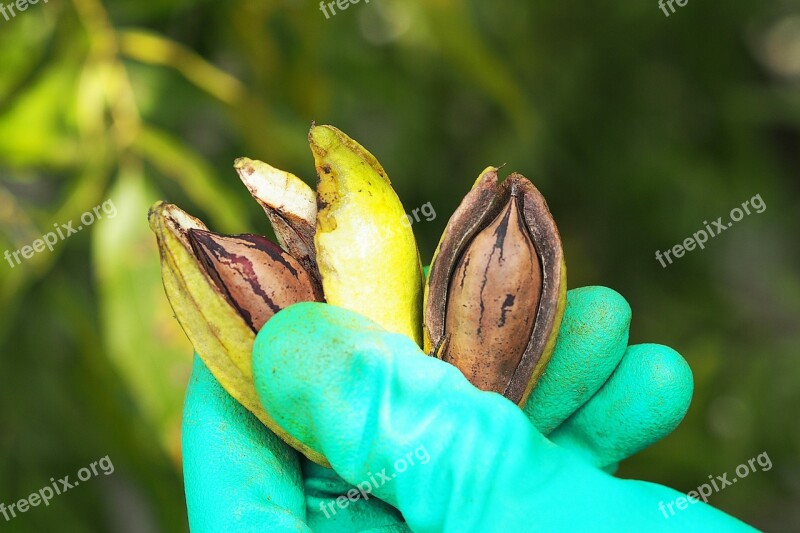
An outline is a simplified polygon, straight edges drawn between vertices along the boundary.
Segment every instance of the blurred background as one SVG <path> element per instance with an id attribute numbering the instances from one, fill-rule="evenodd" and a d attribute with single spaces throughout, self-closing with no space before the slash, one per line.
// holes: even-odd
<path id="1" fill-rule="evenodd" d="M 115 474 L 96 478 L 0 527 L 18 531 L 183 531 L 187 529 L 180 465 L 180 415 L 192 352 L 163 295 L 155 243 L 146 222 L 146 210 L 157 198 L 174 202 L 222 232 L 270 232 L 266 218 L 238 180 L 231 163 L 239 155 L 262 159 L 314 182 L 314 168 L 306 138 L 311 121 L 334 124 L 364 144 L 382 161 L 408 211 L 430 201 L 438 217 L 413 223 L 425 263 L 450 215 L 483 167 L 502 164 L 531 178 L 548 200 L 565 242 L 570 286 L 607 285 L 625 295 L 633 309 L 631 343 L 658 342 L 673 346 L 687 358 L 695 375 L 695 399 L 683 424 L 668 438 L 620 466 L 620 474 L 690 490 L 766 451 L 774 466 L 712 496 L 710 503 L 765 530 L 800 529 L 800 245 L 800 2 L 731 0 L 723 4 L 693 1 L 667 18 L 654 0 L 592 6 L 585 2 L 511 2 L 384 0 L 356 4 L 327 18 L 313 1 L 114 0 L 50 0 L 0 22 L 0 251 L 15 251 L 110 199 L 116 209 L 67 239 L 17 265 L 0 264 L 0 501 L 8 504 L 108 454 Z M 752 214 L 664 269 L 655 257 L 758 194 L 767 210 Z"/>

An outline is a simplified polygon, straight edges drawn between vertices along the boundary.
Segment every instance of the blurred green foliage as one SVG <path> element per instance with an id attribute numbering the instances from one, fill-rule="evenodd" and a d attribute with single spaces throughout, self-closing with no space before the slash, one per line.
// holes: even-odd
<path id="1" fill-rule="evenodd" d="M 161 289 L 156 251 L 146 223 L 146 208 L 157 198 L 175 202 L 222 232 L 269 231 L 265 218 L 230 168 L 238 155 L 259 158 L 313 181 L 313 165 L 304 134 L 312 120 L 336 125 L 367 146 L 383 162 L 408 210 L 431 201 L 439 217 L 414 224 L 424 260 L 428 261 L 448 217 L 482 168 L 503 163 L 533 179 L 548 199 L 565 241 L 571 287 L 603 283 L 626 295 L 634 310 L 631 342 L 661 342 L 684 353 L 696 376 L 696 397 L 684 424 L 669 438 L 622 465 L 620 475 L 656 481 L 686 491 L 766 450 L 775 466 L 713 496 L 711 503 L 766 530 L 800 528 L 800 326 L 800 222 L 796 213 L 800 200 L 800 2 L 691 2 L 667 19 L 653 1 L 614 4 L 388 0 L 357 4 L 327 20 L 313 1 L 163 0 L 158 2 L 74 0 L 39 4 L 0 25 L 0 249 L 13 251 L 111 198 L 119 211 L 16 267 L 0 264 L 0 453 L 0 501 L 10 503 L 108 454 L 117 469 L 13 520 L 14 531 L 178 531 L 187 529 L 179 463 L 179 420 L 191 349 L 175 323 Z M 768 206 L 664 269 L 654 257 L 758 193 Z"/>

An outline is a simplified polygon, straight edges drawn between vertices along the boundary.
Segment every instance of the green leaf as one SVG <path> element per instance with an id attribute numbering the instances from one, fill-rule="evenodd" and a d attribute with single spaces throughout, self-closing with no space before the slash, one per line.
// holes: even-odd
<path id="1" fill-rule="evenodd" d="M 147 210 L 157 196 L 134 170 L 125 170 L 111 192 L 110 199 L 117 211 L 116 216 L 98 221 L 93 228 L 92 255 L 97 274 L 105 347 L 111 362 L 130 389 L 131 395 L 143 416 L 159 434 L 163 448 L 178 462 L 180 457 L 180 428 L 184 390 L 191 370 L 192 346 L 173 317 L 162 287 L 158 251 L 147 221 Z"/>

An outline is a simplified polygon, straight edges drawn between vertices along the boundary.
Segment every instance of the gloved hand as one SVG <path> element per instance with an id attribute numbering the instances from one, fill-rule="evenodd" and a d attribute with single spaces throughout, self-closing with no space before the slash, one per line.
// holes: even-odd
<path id="1" fill-rule="evenodd" d="M 455 367 L 425 354 L 406 336 L 389 333 L 360 315 L 325 304 L 305 303 L 289 307 L 272 318 L 257 336 L 253 357 L 256 387 L 268 413 L 291 434 L 325 454 L 336 472 L 304 460 L 239 405 L 220 386 L 197 357 L 187 395 L 183 428 L 184 469 L 190 526 L 193 532 L 298 531 L 464 532 L 519 531 L 653 531 L 657 530 L 752 531 L 748 526 L 700 502 L 667 513 L 660 510 L 684 494 L 647 482 L 618 479 L 608 474 L 619 461 L 652 444 L 673 430 L 686 412 L 692 392 L 691 372 L 679 353 L 660 345 L 627 346 L 630 308 L 618 294 L 601 286 L 571 290 L 553 358 L 523 411 L 500 395 L 476 390 Z"/>

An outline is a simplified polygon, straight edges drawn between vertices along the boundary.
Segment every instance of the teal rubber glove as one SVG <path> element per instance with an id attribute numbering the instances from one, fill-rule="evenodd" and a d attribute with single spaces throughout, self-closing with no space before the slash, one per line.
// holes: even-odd
<path id="1" fill-rule="evenodd" d="M 627 346 L 630 307 L 617 293 L 600 286 L 569 291 L 564 319 L 552 359 L 524 410 L 497 394 L 478 391 L 453 366 L 423 354 L 409 338 L 387 332 L 360 315 L 324 304 L 299 303 L 275 315 L 257 336 L 253 359 L 256 386 L 265 408 L 289 433 L 324 453 L 336 471 L 320 467 L 302 458 L 228 396 L 197 357 L 185 404 L 183 435 L 184 470 L 190 526 L 193 532 L 232 531 L 440 532 L 545 531 L 753 531 L 747 525 L 698 501 L 681 510 L 673 502 L 684 495 L 666 487 L 640 481 L 618 479 L 603 471 L 665 436 L 681 421 L 692 394 L 691 372 L 681 356 L 664 345 Z"/>

